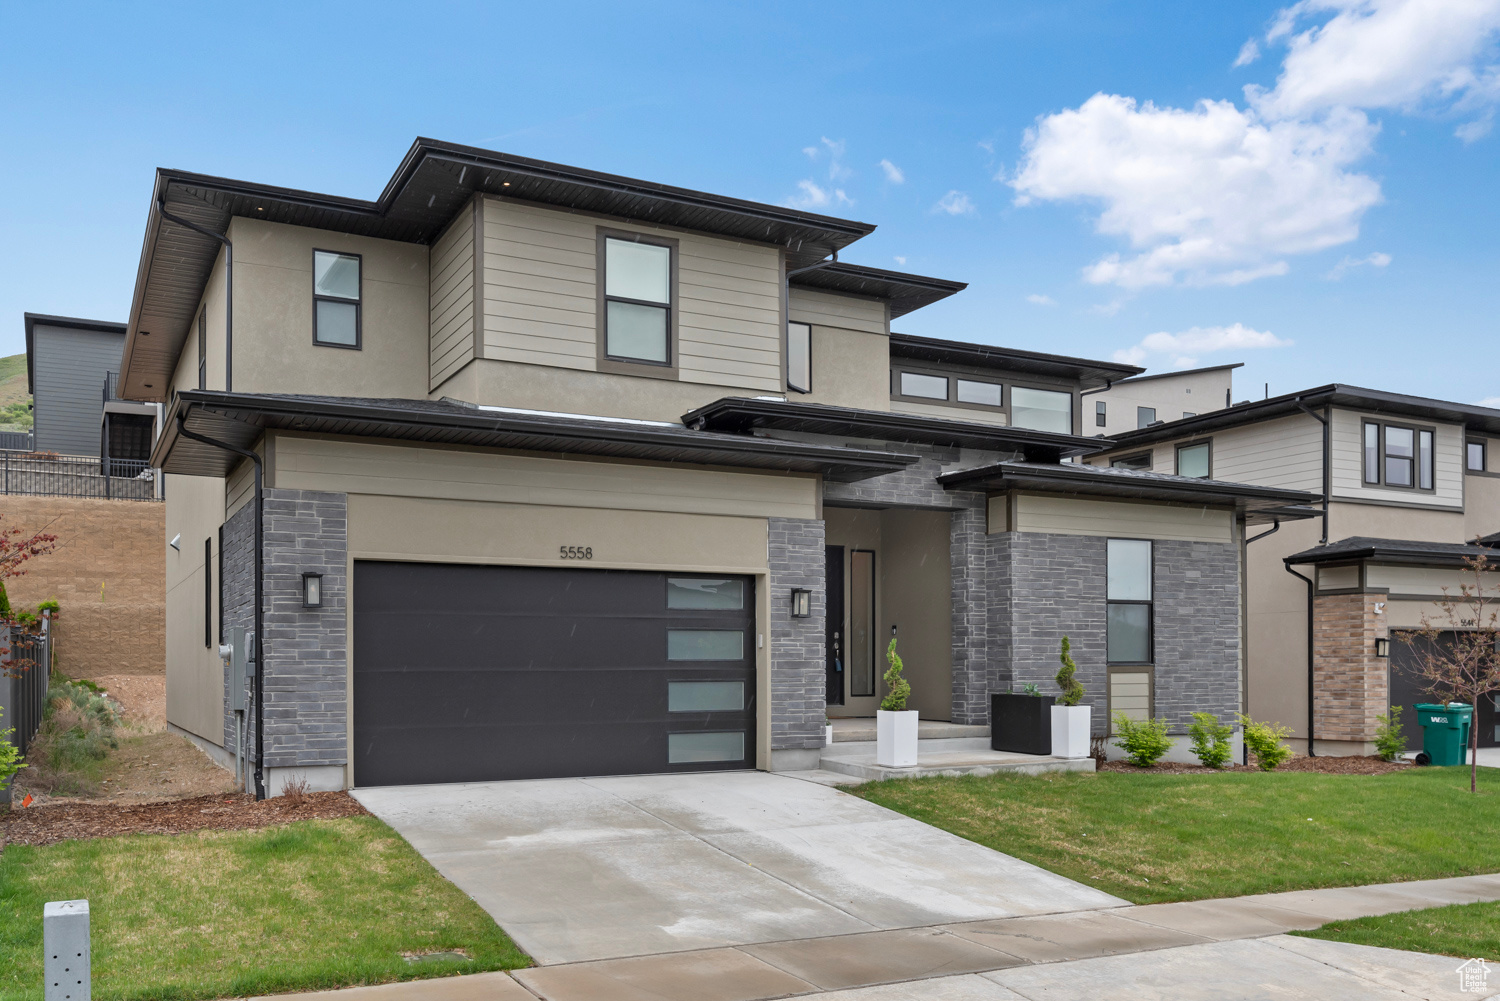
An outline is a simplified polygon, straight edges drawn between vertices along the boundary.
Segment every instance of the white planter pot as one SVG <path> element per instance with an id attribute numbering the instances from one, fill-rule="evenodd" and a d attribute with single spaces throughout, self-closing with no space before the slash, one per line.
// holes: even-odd
<path id="1" fill-rule="evenodd" d="M 1091 707 L 1085 705 L 1075 706 L 1054 705 L 1051 709 L 1052 756 L 1066 758 L 1088 758 L 1091 734 Z"/>
<path id="2" fill-rule="evenodd" d="M 913 710 L 903 711 L 893 711 L 877 710 L 877 739 L 876 764 L 887 767 L 913 767 L 918 763 L 918 712 Z"/>
<path id="3" fill-rule="evenodd" d="M 825 746 L 831 746 L 834 741 L 834 728 L 832 724 L 828 724 L 825 729 Z"/>

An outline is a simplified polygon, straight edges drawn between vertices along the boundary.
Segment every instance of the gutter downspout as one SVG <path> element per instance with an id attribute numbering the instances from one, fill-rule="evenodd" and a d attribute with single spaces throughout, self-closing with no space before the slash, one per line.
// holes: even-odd
<path id="1" fill-rule="evenodd" d="M 1309 757 L 1315 757 L 1314 740 L 1314 644 L 1313 621 L 1314 584 L 1312 579 L 1296 571 L 1289 564 L 1284 566 L 1287 572 L 1304 581 L 1307 587 L 1307 696 L 1308 700 L 1307 717 L 1307 748 Z"/>
<path id="2" fill-rule="evenodd" d="M 255 523 L 254 536 L 255 569 L 254 576 L 254 608 L 253 619 L 255 634 L 254 657 L 256 668 L 254 677 L 255 735 L 256 754 L 254 775 L 255 797 L 258 802 L 266 797 L 263 769 L 264 755 L 264 694 L 265 646 L 263 614 L 264 583 L 263 578 L 264 565 L 262 457 L 254 451 L 237 447 L 188 430 L 185 425 L 186 417 L 194 404 L 189 404 L 177 414 L 178 433 L 189 439 L 246 457 L 253 462 Z"/>
<path id="3" fill-rule="evenodd" d="M 1253 537 L 1242 531 L 1241 596 L 1242 611 L 1241 615 L 1242 629 L 1241 645 L 1243 666 L 1242 671 L 1241 696 L 1242 712 L 1248 713 L 1249 636 L 1248 607 L 1248 545 L 1279 532 L 1280 524 L 1279 516 L 1274 516 L 1272 528 Z M 1248 747 L 1242 743 L 1242 763 L 1248 765 Z"/>
<path id="4" fill-rule="evenodd" d="M 225 236 L 166 212 L 164 195 L 158 199 L 157 207 L 159 212 L 164 219 L 221 242 L 225 248 L 226 264 L 226 331 L 225 392 L 232 391 L 232 357 L 233 353 L 232 324 L 233 306 L 232 301 L 233 249 L 232 242 Z"/>
<path id="5" fill-rule="evenodd" d="M 1331 405 L 1327 410 L 1327 415 L 1321 415 L 1304 404 L 1303 399 L 1299 396 L 1294 401 L 1295 405 L 1305 413 L 1321 423 L 1323 428 L 1322 439 L 1322 529 L 1319 545 L 1327 545 L 1329 537 L 1329 494 L 1331 490 Z M 1309 630 L 1312 625 L 1309 619 Z"/>

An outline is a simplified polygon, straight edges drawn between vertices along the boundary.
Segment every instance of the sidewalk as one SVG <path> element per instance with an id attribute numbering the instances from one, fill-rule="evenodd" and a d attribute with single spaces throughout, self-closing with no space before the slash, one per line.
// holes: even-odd
<path id="1" fill-rule="evenodd" d="M 509 975 L 496 973 L 295 996 L 320 1001 L 631 1001 L 751 1001 L 828 992 L 829 1001 L 1013 1001 L 1100 997 L 1122 984 L 1140 984 L 1134 996 L 1165 999 L 1282 997 L 1332 998 L 1477 997 L 1457 992 L 1456 959 L 1283 936 L 1286 931 L 1312 929 L 1330 921 L 1452 904 L 1500 900 L 1500 874 L 1018 917 L 532 968 Z"/>

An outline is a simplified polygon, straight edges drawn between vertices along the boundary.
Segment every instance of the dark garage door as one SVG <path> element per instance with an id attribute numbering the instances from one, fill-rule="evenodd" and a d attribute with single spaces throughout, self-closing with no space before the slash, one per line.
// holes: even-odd
<path id="1" fill-rule="evenodd" d="M 752 578 L 640 572 L 356 561 L 353 580 L 354 678 L 354 778 L 360 786 L 743 768 L 753 764 L 756 641 Z"/>
<path id="2" fill-rule="evenodd" d="M 1389 670 L 1391 703 L 1402 707 L 1400 714 L 1408 751 L 1421 750 L 1424 734 L 1416 722 L 1415 703 L 1432 703 L 1436 697 L 1429 689 L 1431 682 L 1419 677 L 1420 651 L 1427 648 L 1431 641 L 1418 634 L 1402 631 L 1393 631 L 1391 636 Z M 1497 710 L 1496 696 L 1492 694 L 1481 698 L 1476 716 L 1478 747 L 1500 746 L 1500 714 Z M 1450 649 L 1454 634 L 1446 631 L 1438 634 L 1436 640 L 1442 647 Z"/>

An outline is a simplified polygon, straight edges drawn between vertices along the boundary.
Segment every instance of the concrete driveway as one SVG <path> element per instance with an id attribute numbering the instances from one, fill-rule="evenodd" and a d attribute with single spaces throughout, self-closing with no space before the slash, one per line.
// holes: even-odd
<path id="1" fill-rule="evenodd" d="M 553 964 L 1125 905 L 1122 900 L 828 787 L 766 772 L 732 772 L 372 788 L 353 793 L 360 802 L 403 835 L 436 868 L 478 902 L 538 963 Z"/>

